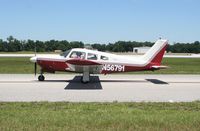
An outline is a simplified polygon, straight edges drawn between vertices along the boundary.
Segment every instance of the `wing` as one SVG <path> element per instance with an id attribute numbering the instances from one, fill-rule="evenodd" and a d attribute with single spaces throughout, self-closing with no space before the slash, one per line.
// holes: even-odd
<path id="1" fill-rule="evenodd" d="M 80 73 L 86 72 L 93 73 L 93 74 L 100 73 L 102 69 L 103 65 L 102 64 L 97 62 L 97 61 L 88 60 L 76 58 L 77 59 L 70 59 L 66 61 L 66 65 L 67 64 L 69 68 L 66 70 Z"/>
<path id="2" fill-rule="evenodd" d="M 101 64 L 95 61 L 82 59 L 76 58 L 78 59 L 70 59 L 65 62 L 67 63 L 75 65 L 79 65 L 86 66 L 89 65 L 87 66 L 92 65 L 101 65 Z"/>

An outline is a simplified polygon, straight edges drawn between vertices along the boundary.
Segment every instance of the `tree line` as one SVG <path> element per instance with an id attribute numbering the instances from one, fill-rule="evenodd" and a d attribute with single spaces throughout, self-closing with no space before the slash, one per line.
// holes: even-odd
<path id="1" fill-rule="evenodd" d="M 26 40 L 19 40 L 13 37 L 14 36 L 10 36 L 6 39 L 8 40 L 4 40 L 0 39 L 0 51 L 3 52 L 8 52 L 27 51 L 35 51 L 35 46 L 38 53 L 39 52 L 51 52 L 57 50 L 61 50 L 63 51 L 74 48 L 84 48 L 85 46 L 89 46 L 100 51 L 117 52 L 132 52 L 134 47 L 152 46 L 154 43 L 150 42 L 146 42 L 126 41 L 119 41 L 114 43 L 102 44 L 97 43 L 93 44 L 84 44 L 83 42 L 79 41 L 75 41 L 69 42 L 66 40 L 51 40 L 47 41 L 31 40 L 30 39 Z M 200 53 L 200 42 L 198 41 L 196 41 L 192 43 L 175 43 L 172 45 L 168 45 L 167 50 L 167 52 L 178 53 Z"/>

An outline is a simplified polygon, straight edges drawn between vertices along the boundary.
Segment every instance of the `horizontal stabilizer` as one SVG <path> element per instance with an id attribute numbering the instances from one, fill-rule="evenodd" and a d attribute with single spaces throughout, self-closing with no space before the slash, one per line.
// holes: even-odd
<path id="1" fill-rule="evenodd" d="M 162 69 L 166 69 L 170 67 L 167 66 L 151 66 L 151 69 L 156 70 Z"/>

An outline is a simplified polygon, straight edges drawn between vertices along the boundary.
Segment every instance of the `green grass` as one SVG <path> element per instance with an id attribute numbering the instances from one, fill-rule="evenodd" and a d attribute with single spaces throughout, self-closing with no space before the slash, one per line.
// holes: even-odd
<path id="1" fill-rule="evenodd" d="M 170 67 L 169 69 L 166 69 L 153 72 L 149 71 L 141 72 L 131 72 L 127 74 L 200 74 L 200 59 L 196 58 L 165 58 L 163 61 L 163 65 L 166 65 Z M 5 58 L 1 57 L 0 60 L 0 73 L 9 73 L 13 74 L 17 73 L 18 74 L 22 74 L 33 73 L 34 71 L 34 64 L 30 62 L 29 58 Z"/>
<path id="2" fill-rule="evenodd" d="M 137 72 L 135 73 L 145 74 L 143 73 L 148 74 L 200 74 L 200 58 L 164 58 L 162 62 L 162 65 L 170 66 L 169 67 L 168 69 L 164 69 L 153 72 L 149 71 L 143 72 Z"/>
<path id="3" fill-rule="evenodd" d="M 180 131 L 189 130 L 200 130 L 200 102 L 182 103 L 63 103 L 65 102 L 57 103 L 40 102 L 36 103 L 8 103 L 0 102 L 0 131 L 9 130 L 71 130 L 89 130 L 93 131 L 98 130 L 117 130 L 121 131 L 128 130 L 182 130 Z"/>
<path id="4" fill-rule="evenodd" d="M 6 73 L 4 74 L 8 73 L 12 74 L 19 73 L 17 74 L 24 73 L 34 73 L 34 63 L 30 62 L 30 58 L 9 58 L 3 57 L 1 58 L 0 59 L 0 73 Z"/>
<path id="5" fill-rule="evenodd" d="M 193 74 L 200 74 L 200 58 L 166 58 L 165 60 L 164 58 L 163 64 L 165 65 L 169 65 L 170 68 L 165 71 L 171 73 L 186 74 L 190 73 Z M 158 73 L 161 72 L 160 73 L 165 73 L 164 69 L 163 72 L 162 71 L 161 69 L 160 71 L 158 71 Z"/>

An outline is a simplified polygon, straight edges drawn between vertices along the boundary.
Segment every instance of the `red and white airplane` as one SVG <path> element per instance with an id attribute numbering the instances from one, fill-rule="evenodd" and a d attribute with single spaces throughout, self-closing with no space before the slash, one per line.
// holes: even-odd
<path id="1" fill-rule="evenodd" d="M 50 55 L 36 56 L 31 58 L 30 60 L 35 63 L 35 73 L 36 75 L 36 71 L 37 63 L 41 68 L 41 72 L 38 78 L 39 81 L 43 81 L 46 79 L 43 75 L 44 72 L 48 72 L 53 73 L 56 71 L 73 72 L 79 73 L 83 73 L 83 75 L 81 80 L 84 84 L 90 81 L 90 74 L 104 74 L 115 73 L 128 72 L 139 71 L 150 70 L 152 71 L 162 69 L 167 67 L 165 66 L 161 66 L 161 62 L 167 46 L 168 42 L 167 40 L 163 40 L 159 39 L 161 40 L 157 40 L 155 44 L 151 47 L 147 53 L 142 56 L 133 57 L 123 56 L 108 53 L 92 50 L 90 50 L 82 48 L 76 48 L 69 50 L 65 52 L 60 55 Z"/>

